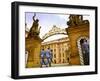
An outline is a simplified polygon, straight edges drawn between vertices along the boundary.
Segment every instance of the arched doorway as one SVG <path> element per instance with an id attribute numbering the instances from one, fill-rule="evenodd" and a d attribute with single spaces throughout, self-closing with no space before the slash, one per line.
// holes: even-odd
<path id="1" fill-rule="evenodd" d="M 80 64 L 83 65 L 89 65 L 89 41 L 88 37 L 80 37 L 77 41 L 78 48 L 80 60 Z"/>

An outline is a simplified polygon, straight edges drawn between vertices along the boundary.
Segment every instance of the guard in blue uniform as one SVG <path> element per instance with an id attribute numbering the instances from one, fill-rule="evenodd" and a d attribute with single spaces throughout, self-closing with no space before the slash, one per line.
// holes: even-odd
<path id="1" fill-rule="evenodd" d="M 89 65 L 89 45 L 87 41 L 87 40 L 84 39 L 82 45 L 82 49 L 84 62 L 85 65 Z"/>
<path id="2" fill-rule="evenodd" d="M 43 48 L 41 51 L 40 58 L 41 56 L 41 68 L 43 64 L 44 65 L 45 65 L 45 61 L 44 60 L 45 56 L 45 52 Z"/>
<path id="3" fill-rule="evenodd" d="M 47 68 L 49 64 L 49 67 L 51 67 L 52 55 L 50 48 L 49 47 L 46 51 L 45 55 L 46 54 L 47 61 L 46 59 L 46 66 Z"/>

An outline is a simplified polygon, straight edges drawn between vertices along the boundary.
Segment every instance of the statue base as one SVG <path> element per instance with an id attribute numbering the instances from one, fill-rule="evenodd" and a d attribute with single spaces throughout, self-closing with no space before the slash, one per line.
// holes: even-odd
<path id="1" fill-rule="evenodd" d="M 33 36 L 30 38 L 26 38 L 26 44 L 25 42 L 26 46 L 26 51 L 28 51 L 28 57 L 26 65 L 26 69 L 27 68 L 40 67 L 40 57 L 41 43 L 42 41 L 39 36 Z"/>

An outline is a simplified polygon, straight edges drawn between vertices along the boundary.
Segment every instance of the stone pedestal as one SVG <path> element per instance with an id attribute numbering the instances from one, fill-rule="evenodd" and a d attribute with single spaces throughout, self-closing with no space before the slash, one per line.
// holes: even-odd
<path id="1" fill-rule="evenodd" d="M 26 46 L 26 51 L 28 51 L 28 57 L 26 67 L 27 68 L 40 67 L 40 55 L 41 45 L 42 39 L 41 41 L 40 37 L 36 36 L 34 36 L 30 38 L 26 38 L 26 44 L 25 42 Z"/>

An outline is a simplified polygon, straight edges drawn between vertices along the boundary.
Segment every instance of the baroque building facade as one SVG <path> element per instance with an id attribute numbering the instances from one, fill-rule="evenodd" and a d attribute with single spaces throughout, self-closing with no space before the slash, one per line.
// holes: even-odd
<path id="1" fill-rule="evenodd" d="M 69 38 L 67 37 L 63 38 L 62 38 L 50 41 L 46 42 L 43 42 L 41 45 L 41 49 L 47 50 L 45 49 L 50 48 L 51 49 L 53 53 L 53 57 L 52 62 L 53 60 L 52 64 L 68 64 L 69 52 L 68 54 L 69 46 Z"/>

